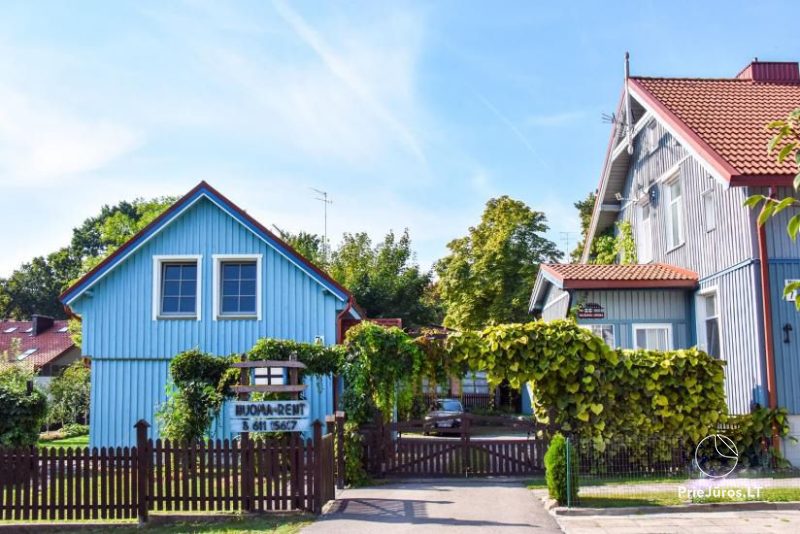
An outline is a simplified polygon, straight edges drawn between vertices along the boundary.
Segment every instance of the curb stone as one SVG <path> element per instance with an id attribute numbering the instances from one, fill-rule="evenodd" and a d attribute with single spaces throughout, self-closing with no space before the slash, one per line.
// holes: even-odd
<path id="1" fill-rule="evenodd" d="M 547 497 L 543 497 L 542 501 L 545 508 L 552 516 L 570 516 L 574 517 L 587 516 L 609 516 L 632 515 L 687 513 L 727 512 L 748 511 L 779 511 L 784 510 L 800 511 L 800 502 L 767 502 L 763 501 L 732 503 L 708 503 L 677 505 L 606 508 L 568 508 L 557 505 L 556 501 Z"/>

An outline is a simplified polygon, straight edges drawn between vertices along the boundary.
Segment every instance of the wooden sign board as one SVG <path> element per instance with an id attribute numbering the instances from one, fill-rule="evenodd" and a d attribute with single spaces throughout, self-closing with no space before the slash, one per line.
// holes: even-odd
<path id="1" fill-rule="evenodd" d="M 308 430 L 310 426 L 310 407 L 308 401 L 236 401 L 228 404 L 227 415 L 231 426 L 231 430 L 235 432 L 300 432 Z"/>
<path id="2" fill-rule="evenodd" d="M 597 303 L 585 303 L 580 305 L 577 311 L 577 318 L 582 319 L 601 319 L 605 318 L 605 312 L 604 307 Z"/>

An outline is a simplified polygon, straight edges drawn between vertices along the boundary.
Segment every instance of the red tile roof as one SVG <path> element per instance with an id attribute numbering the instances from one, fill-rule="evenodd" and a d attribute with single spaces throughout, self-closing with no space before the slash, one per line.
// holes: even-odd
<path id="1" fill-rule="evenodd" d="M 544 264 L 540 266 L 544 274 L 555 280 L 565 289 L 642 288 L 694 288 L 699 280 L 696 272 L 667 264 L 655 263 L 653 264 L 619 265 L 566 264 Z"/>
<path id="2" fill-rule="evenodd" d="M 767 144 L 772 134 L 765 128 L 769 122 L 786 117 L 790 111 L 800 107 L 800 84 L 785 77 L 777 77 L 775 82 L 756 81 L 747 78 L 754 66 L 778 66 L 791 64 L 763 64 L 753 63 L 739 75 L 745 78 L 723 79 L 688 79 L 631 77 L 629 85 L 635 96 L 639 96 L 669 123 L 687 137 L 687 141 L 728 180 L 741 185 L 790 182 L 798 168 L 791 157 L 783 165 L 776 162 L 775 154 L 767 154 Z"/>
<path id="3" fill-rule="evenodd" d="M 0 321 L 0 353 L 4 353 L 10 349 L 13 339 L 20 339 L 21 343 L 20 352 L 23 353 L 30 349 L 38 349 L 22 361 L 33 363 L 35 368 L 39 368 L 51 362 L 75 346 L 68 332 L 59 332 L 59 330 L 67 326 L 67 321 L 54 321 L 53 326 L 38 335 L 34 336 L 27 332 L 34 325 L 29 321 Z M 13 332 L 5 333 L 7 329 L 15 328 Z"/>

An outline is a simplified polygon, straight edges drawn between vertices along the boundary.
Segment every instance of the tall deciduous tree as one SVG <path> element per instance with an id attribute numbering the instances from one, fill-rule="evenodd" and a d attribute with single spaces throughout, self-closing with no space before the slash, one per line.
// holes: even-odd
<path id="1" fill-rule="evenodd" d="M 66 315 L 57 297 L 73 281 L 96 265 L 156 217 L 173 202 L 174 198 L 164 197 L 150 200 L 137 199 L 132 202 L 124 201 L 113 207 L 104 206 L 99 215 L 85 220 L 80 226 L 74 229 L 71 244 L 47 256 L 36 257 L 13 272 L 7 280 L 0 279 L 0 318 L 8 317 L 27 320 L 34 313 L 49 315 L 61 319 Z"/>
<path id="2" fill-rule="evenodd" d="M 467 236 L 453 240 L 447 245 L 451 253 L 434 266 L 439 277 L 439 290 L 446 313 L 445 325 L 458 328 L 478 328 L 493 323 L 518 322 L 529 320 L 528 305 L 530 294 L 540 263 L 556 261 L 562 258 L 563 254 L 554 243 L 541 235 L 548 230 L 545 214 L 533 210 L 522 202 L 505 196 L 488 201 L 479 225 L 470 228 Z"/>
<path id="3" fill-rule="evenodd" d="M 592 214 L 596 200 L 596 193 L 590 192 L 585 199 L 577 201 L 573 204 L 579 213 L 581 228 L 581 240 L 572 251 L 570 255 L 571 261 L 575 263 L 580 262 L 589 228 L 591 221 Z"/>
<path id="4" fill-rule="evenodd" d="M 273 225 L 273 227 L 277 230 L 279 237 L 291 246 L 304 257 L 319 267 L 323 269 L 327 267 L 327 259 L 325 256 L 325 245 L 323 237 L 317 234 L 308 233 L 303 231 L 296 233 L 289 232 Z"/>
<path id="5" fill-rule="evenodd" d="M 398 239 L 393 232 L 389 232 L 382 242 L 373 247 L 372 241 L 366 233 L 344 234 L 342 244 L 333 252 L 328 269 L 332 277 L 350 290 L 361 307 L 365 309 L 369 317 L 400 317 L 404 325 L 413 326 L 430 324 L 438 321 L 437 308 L 430 292 L 431 273 L 422 271 L 416 262 L 407 229 Z"/>

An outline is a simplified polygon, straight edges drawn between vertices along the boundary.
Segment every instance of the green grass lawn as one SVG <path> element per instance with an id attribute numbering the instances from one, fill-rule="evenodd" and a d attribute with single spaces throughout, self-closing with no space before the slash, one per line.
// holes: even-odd
<path id="1" fill-rule="evenodd" d="M 87 435 L 72 437 L 49 441 L 40 441 L 36 444 L 40 447 L 57 447 L 61 448 L 72 447 L 81 447 L 79 448 L 87 447 L 89 443 L 89 436 Z"/>

